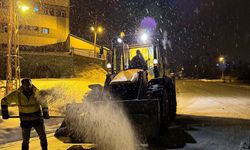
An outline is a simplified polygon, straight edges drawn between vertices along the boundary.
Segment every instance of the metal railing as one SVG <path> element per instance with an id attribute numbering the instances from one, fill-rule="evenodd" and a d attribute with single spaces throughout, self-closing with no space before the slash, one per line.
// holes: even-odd
<path id="1" fill-rule="evenodd" d="M 71 51 L 74 55 L 76 55 L 88 57 L 100 59 L 104 60 L 105 58 L 103 57 L 105 56 L 97 53 L 96 55 L 93 50 L 94 49 L 87 49 L 73 48 L 72 46 Z"/>

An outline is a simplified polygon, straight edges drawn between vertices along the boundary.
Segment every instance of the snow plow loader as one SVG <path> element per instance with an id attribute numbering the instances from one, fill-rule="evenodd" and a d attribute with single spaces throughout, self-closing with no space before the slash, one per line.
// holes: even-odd
<path id="1" fill-rule="evenodd" d="M 161 41 L 152 39 L 152 41 L 144 44 L 129 44 L 132 42 L 126 42 L 126 38 L 123 38 L 123 42 L 118 42 L 113 38 L 112 43 L 111 56 L 107 68 L 108 72 L 106 76 L 106 80 L 103 87 L 95 85 L 89 87 L 93 89 L 98 89 L 102 88 L 97 97 L 99 97 L 92 102 L 98 105 L 104 103 L 107 99 L 116 103 L 122 107 L 127 115 L 129 120 L 141 138 L 145 138 L 149 142 L 156 137 L 163 136 L 168 127 L 169 122 L 175 119 L 176 113 L 176 95 L 174 78 L 168 76 L 168 71 L 165 59 L 166 54 Z M 59 138 L 66 135 L 71 136 L 70 142 L 86 142 L 84 141 L 79 141 L 69 134 L 65 121 L 54 135 Z M 132 62 L 134 57 L 140 54 L 145 61 L 145 64 L 137 64 L 137 66 Z M 69 105 L 67 109 L 77 109 L 82 106 L 79 104 L 72 104 L 74 105 Z M 67 129 L 67 130 L 60 130 L 62 129 Z"/>

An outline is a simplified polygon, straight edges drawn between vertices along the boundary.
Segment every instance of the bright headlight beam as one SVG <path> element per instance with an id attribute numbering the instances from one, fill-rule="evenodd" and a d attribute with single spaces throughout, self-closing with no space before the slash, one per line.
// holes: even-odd
<path id="1" fill-rule="evenodd" d="M 110 69 L 112 67 L 110 63 L 107 63 L 107 67 L 106 65 L 107 69 Z"/>
<path id="2" fill-rule="evenodd" d="M 157 65 L 158 64 L 158 60 L 156 59 L 154 59 L 153 62 L 154 65 Z"/>
<path id="3" fill-rule="evenodd" d="M 148 40 L 148 34 L 144 33 L 141 35 L 141 39 L 144 43 L 145 42 Z"/>
<path id="4" fill-rule="evenodd" d="M 124 41 L 120 38 L 118 38 L 117 41 L 118 43 L 122 43 Z"/>

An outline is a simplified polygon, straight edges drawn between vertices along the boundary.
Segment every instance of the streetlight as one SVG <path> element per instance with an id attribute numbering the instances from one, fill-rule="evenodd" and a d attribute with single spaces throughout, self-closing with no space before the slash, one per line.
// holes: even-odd
<path id="1" fill-rule="evenodd" d="M 93 33 L 94 31 L 94 58 L 96 55 L 96 47 L 97 35 L 98 33 L 102 33 L 103 32 L 103 28 L 101 26 L 97 27 L 92 26 L 91 28 L 90 28 Z"/>
<path id="2" fill-rule="evenodd" d="M 31 8 L 29 6 L 25 5 L 20 5 L 19 8 L 22 12 L 25 12 L 29 10 Z"/>
<path id="3" fill-rule="evenodd" d="M 98 27 L 98 29 L 97 29 L 99 33 L 102 33 L 103 32 L 103 28 L 102 27 Z"/>
<path id="4" fill-rule="evenodd" d="M 224 63 L 225 58 L 222 56 L 219 57 L 219 62 Z"/>
<path id="5" fill-rule="evenodd" d="M 221 73 L 222 71 L 221 75 L 221 79 L 224 80 L 224 71 L 226 67 L 225 64 L 225 58 L 222 56 L 220 56 L 219 58 Z"/>

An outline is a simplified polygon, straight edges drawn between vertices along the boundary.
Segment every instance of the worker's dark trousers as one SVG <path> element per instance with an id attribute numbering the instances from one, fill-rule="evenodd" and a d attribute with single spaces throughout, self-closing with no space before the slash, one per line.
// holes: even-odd
<path id="1" fill-rule="evenodd" d="M 47 140 L 45 130 L 44 124 L 40 124 L 42 125 L 34 126 L 33 127 L 36 131 L 39 136 L 40 142 L 42 149 L 43 150 L 47 150 Z M 30 134 L 32 127 L 22 127 L 22 135 L 23 141 L 22 146 L 22 150 L 29 150 L 29 146 Z"/>

